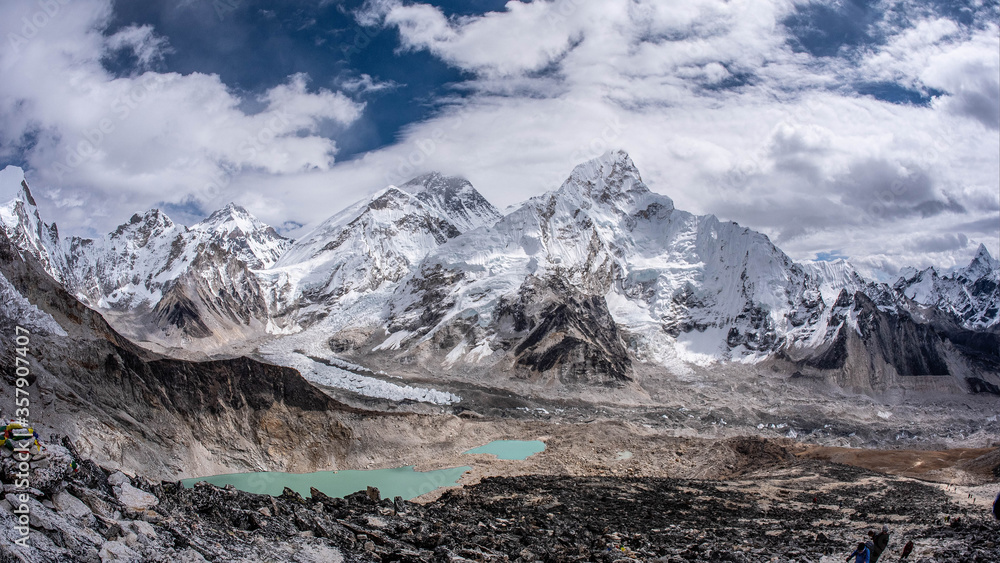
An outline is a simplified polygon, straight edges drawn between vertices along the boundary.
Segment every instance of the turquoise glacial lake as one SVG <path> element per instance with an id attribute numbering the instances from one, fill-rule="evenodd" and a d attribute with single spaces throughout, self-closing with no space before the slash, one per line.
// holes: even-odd
<path id="1" fill-rule="evenodd" d="M 182 480 L 182 485 L 189 488 L 202 481 L 221 487 L 232 484 L 237 489 L 252 493 L 279 496 L 287 486 L 304 497 L 310 497 L 310 488 L 313 487 L 331 497 L 343 497 L 359 491 L 365 491 L 368 486 L 377 487 L 382 497 L 391 499 L 398 496 L 408 500 L 443 487 L 455 485 L 463 474 L 472 468 L 467 466 L 424 472 L 416 472 L 413 465 L 391 469 L 327 471 L 304 473 L 263 472 L 228 474 Z"/>
<path id="2" fill-rule="evenodd" d="M 539 453 L 545 450 L 545 446 L 544 442 L 536 440 L 531 441 L 509 440 L 498 440 L 476 448 L 467 451 L 462 453 L 469 454 L 494 454 L 498 459 L 505 460 L 523 460 L 534 454 Z"/>

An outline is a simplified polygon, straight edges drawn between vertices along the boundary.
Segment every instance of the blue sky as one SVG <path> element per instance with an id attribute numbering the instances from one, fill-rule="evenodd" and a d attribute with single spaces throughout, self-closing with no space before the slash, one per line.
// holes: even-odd
<path id="1" fill-rule="evenodd" d="M 384 90 L 350 92 L 356 99 L 366 101 L 366 112 L 348 127 L 329 126 L 323 133 L 338 140 L 340 160 L 390 144 L 404 125 L 423 120 L 435 110 L 438 99 L 451 93 L 447 85 L 469 78 L 468 74 L 448 65 L 424 51 L 394 53 L 399 43 L 398 32 L 357 24 L 353 12 L 364 4 L 359 1 L 330 2 L 320 6 L 319 2 L 296 1 L 206 0 L 193 2 L 126 0 L 115 3 L 115 18 L 105 33 L 109 35 L 129 26 L 150 25 L 170 41 L 172 49 L 164 55 L 158 69 L 172 72 L 217 74 L 228 87 L 253 95 L 285 82 L 290 73 L 307 73 L 312 88 L 342 89 L 366 73 L 377 84 L 385 85 Z M 446 14 L 457 16 L 476 15 L 503 8 L 504 2 L 475 0 L 439 3 Z M 126 52 L 122 60 L 106 65 L 119 74 L 129 74 L 134 67 L 135 56 Z"/>
<path id="2" fill-rule="evenodd" d="M 187 224 L 232 200 L 294 236 L 366 194 L 429 170 L 466 176 L 501 209 L 559 185 L 575 164 L 615 147 L 629 151 L 651 188 L 672 197 L 680 208 L 717 215 L 765 232 L 796 259 L 849 257 L 863 267 L 891 272 L 906 264 L 953 266 L 967 261 L 981 241 L 996 255 L 1000 249 L 1000 12 L 996 0 L 959 2 L 782 0 L 577 0 L 413 2 L 409 0 L 184 0 L 180 1 L 100 0 L 13 0 L 0 6 L 0 65 L 7 79 L 0 87 L 0 163 L 23 167 L 47 219 L 58 222 L 62 233 L 92 236 L 109 231 L 136 211 L 156 206 Z"/>

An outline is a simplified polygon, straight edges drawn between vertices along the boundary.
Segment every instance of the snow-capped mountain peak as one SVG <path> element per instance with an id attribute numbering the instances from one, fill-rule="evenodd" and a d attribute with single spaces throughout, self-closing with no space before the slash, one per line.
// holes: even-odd
<path id="1" fill-rule="evenodd" d="M 502 217 L 498 210 L 483 197 L 466 178 L 444 176 L 436 171 L 413 179 L 398 187 L 403 191 L 413 195 L 419 200 L 447 217 L 450 222 L 463 232 L 483 226 L 491 225 Z"/>
<path id="2" fill-rule="evenodd" d="M 576 166 L 557 192 L 562 197 L 580 196 L 597 203 L 623 205 L 627 206 L 651 192 L 643 181 L 637 168 L 627 153 L 622 150 L 614 150 L 605 153 L 599 157 Z M 659 196 L 657 202 L 673 210 L 673 201 L 663 196 Z"/>
<path id="3" fill-rule="evenodd" d="M 60 240 L 54 226 L 44 225 L 20 169 L 0 171 L 0 196 L 12 196 L 0 209 L 1 225 L 23 254 L 33 254 L 55 278 L 82 300 L 112 314 L 131 336 L 187 347 L 202 341 L 209 350 L 230 340 L 298 333 L 325 343 L 342 331 L 352 331 L 345 343 L 361 354 L 391 352 L 450 367 L 462 362 L 471 370 L 505 366 L 520 375 L 555 374 L 561 381 L 617 385 L 632 378 L 634 361 L 674 365 L 732 360 L 751 362 L 780 357 L 822 370 L 843 367 L 860 339 L 905 376 L 949 371 L 930 323 L 947 330 L 957 344 L 982 346 L 988 359 L 997 356 L 987 340 L 969 339 L 962 331 L 993 331 L 998 322 L 1000 264 L 983 245 L 967 267 L 942 274 L 932 268 L 910 271 L 892 287 L 865 279 L 846 261 L 796 264 L 764 235 L 732 223 L 675 209 L 672 199 L 649 190 L 627 152 L 611 151 L 575 167 L 558 189 L 532 198 L 503 216 L 465 179 L 432 173 L 383 189 L 337 213 L 296 243 L 283 238 L 241 206 L 231 203 L 188 229 L 156 209 L 137 215 L 108 235 L 96 240 Z"/>
<path id="4" fill-rule="evenodd" d="M 0 204 L 0 225 L 11 241 L 16 247 L 35 256 L 52 277 L 62 282 L 66 268 L 65 256 L 60 246 L 59 234 L 55 224 L 48 225 L 42 221 L 22 169 L 9 165 L 0 174 L 0 194 L 4 199 Z"/>
<path id="5" fill-rule="evenodd" d="M 460 186 L 468 183 L 465 179 L 457 177 L 446 177 L 438 172 L 431 172 L 416 177 L 399 186 L 403 190 L 414 195 L 425 191 L 446 191 L 449 187 L 449 183 L 453 186 Z"/>
<path id="6" fill-rule="evenodd" d="M 433 250 L 462 234 L 494 223 L 501 218 L 499 212 L 465 179 L 431 173 L 413 179 L 400 186 L 389 186 L 336 214 L 293 245 L 267 273 L 265 285 L 272 287 L 272 310 L 284 311 L 304 303 L 316 303 L 325 308 L 341 307 L 366 295 L 390 290 Z M 296 322 L 309 323 L 308 315 L 301 315 Z"/>
<path id="7" fill-rule="evenodd" d="M 224 230 L 229 231 L 238 228 L 242 229 L 260 222 L 244 208 L 236 204 L 231 202 L 224 207 L 214 212 L 208 217 L 202 221 L 192 226 L 193 230 L 215 231 L 220 230 Z"/>
<path id="8" fill-rule="evenodd" d="M 253 269 L 261 269 L 271 267 L 291 245 L 291 241 L 280 235 L 270 226 L 264 223 L 244 208 L 234 203 L 230 203 L 223 208 L 213 213 L 206 219 L 192 226 L 190 230 L 204 242 L 214 243 L 235 256 Z"/>
<path id="9" fill-rule="evenodd" d="M 1000 314 L 997 304 L 1000 299 L 1000 263 L 992 257 L 985 245 L 981 245 L 967 268 L 959 269 L 948 275 L 942 275 L 932 266 L 915 273 L 911 270 L 894 284 L 893 288 L 915 302 L 928 307 L 934 307 L 954 315 L 964 327 L 973 330 L 992 327 L 1000 323 Z"/>
<path id="10" fill-rule="evenodd" d="M 976 254 L 970 263 L 965 269 L 957 271 L 956 274 L 969 280 L 975 280 L 994 272 L 1000 269 L 1000 261 L 992 257 L 985 244 L 980 244 Z"/>
<path id="11" fill-rule="evenodd" d="M 160 238 L 170 231 L 176 230 L 180 232 L 187 231 L 183 226 L 178 227 L 169 217 L 158 209 L 152 209 L 142 214 L 134 214 L 127 223 L 121 225 L 109 235 L 110 239 L 131 241 L 137 247 L 141 248 L 146 246 L 150 240 Z"/>

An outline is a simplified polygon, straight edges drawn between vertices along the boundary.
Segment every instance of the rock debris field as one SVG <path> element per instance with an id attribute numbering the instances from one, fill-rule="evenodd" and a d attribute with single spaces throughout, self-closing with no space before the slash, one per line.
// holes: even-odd
<path id="1" fill-rule="evenodd" d="M 953 488 L 822 461 L 791 458 L 726 481 L 637 477 L 544 475 L 487 478 L 474 485 L 453 489 L 425 504 L 379 498 L 376 488 L 336 500 L 317 491 L 308 499 L 288 490 L 280 497 L 263 496 L 202 484 L 188 490 L 173 482 L 153 483 L 104 470 L 90 461 L 81 462 L 79 472 L 49 470 L 31 494 L 31 549 L 13 545 L 10 493 L 0 505 L 0 561 L 249 561 L 257 562 L 418 561 L 722 561 L 745 562 L 778 561 L 841 562 L 868 531 L 887 523 L 893 533 L 883 562 L 898 561 L 904 543 L 913 539 L 916 548 L 909 562 L 1000 562 L 1000 523 L 988 516 L 985 504 L 965 502 L 965 487 Z"/>

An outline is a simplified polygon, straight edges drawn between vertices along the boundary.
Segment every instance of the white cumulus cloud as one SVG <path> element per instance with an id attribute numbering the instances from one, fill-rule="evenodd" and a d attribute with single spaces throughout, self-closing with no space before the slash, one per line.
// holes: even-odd
<path id="1" fill-rule="evenodd" d="M 148 26 L 127 27 L 106 38 L 101 32 L 109 25 L 113 6 L 109 0 L 33 2 L 18 0 L 0 5 L 0 37 L 8 38 L 0 54 L 5 80 L 0 81 L 0 157 L 22 151 L 41 196 L 49 194 L 58 207 L 59 220 L 81 230 L 106 231 L 132 213 L 160 201 L 194 201 L 208 208 L 240 198 L 236 178 L 245 171 L 278 175 L 331 168 L 337 149 L 336 142 L 317 133 L 324 119 L 346 125 L 358 118 L 364 106 L 335 91 L 307 89 L 308 77 L 297 73 L 252 100 L 262 111 L 247 111 L 246 96 L 234 92 L 215 75 L 170 73 L 141 69 L 157 61 L 168 44 Z M 133 76 L 113 76 L 102 66 L 101 59 L 123 49 L 132 50 L 141 66 Z"/>

